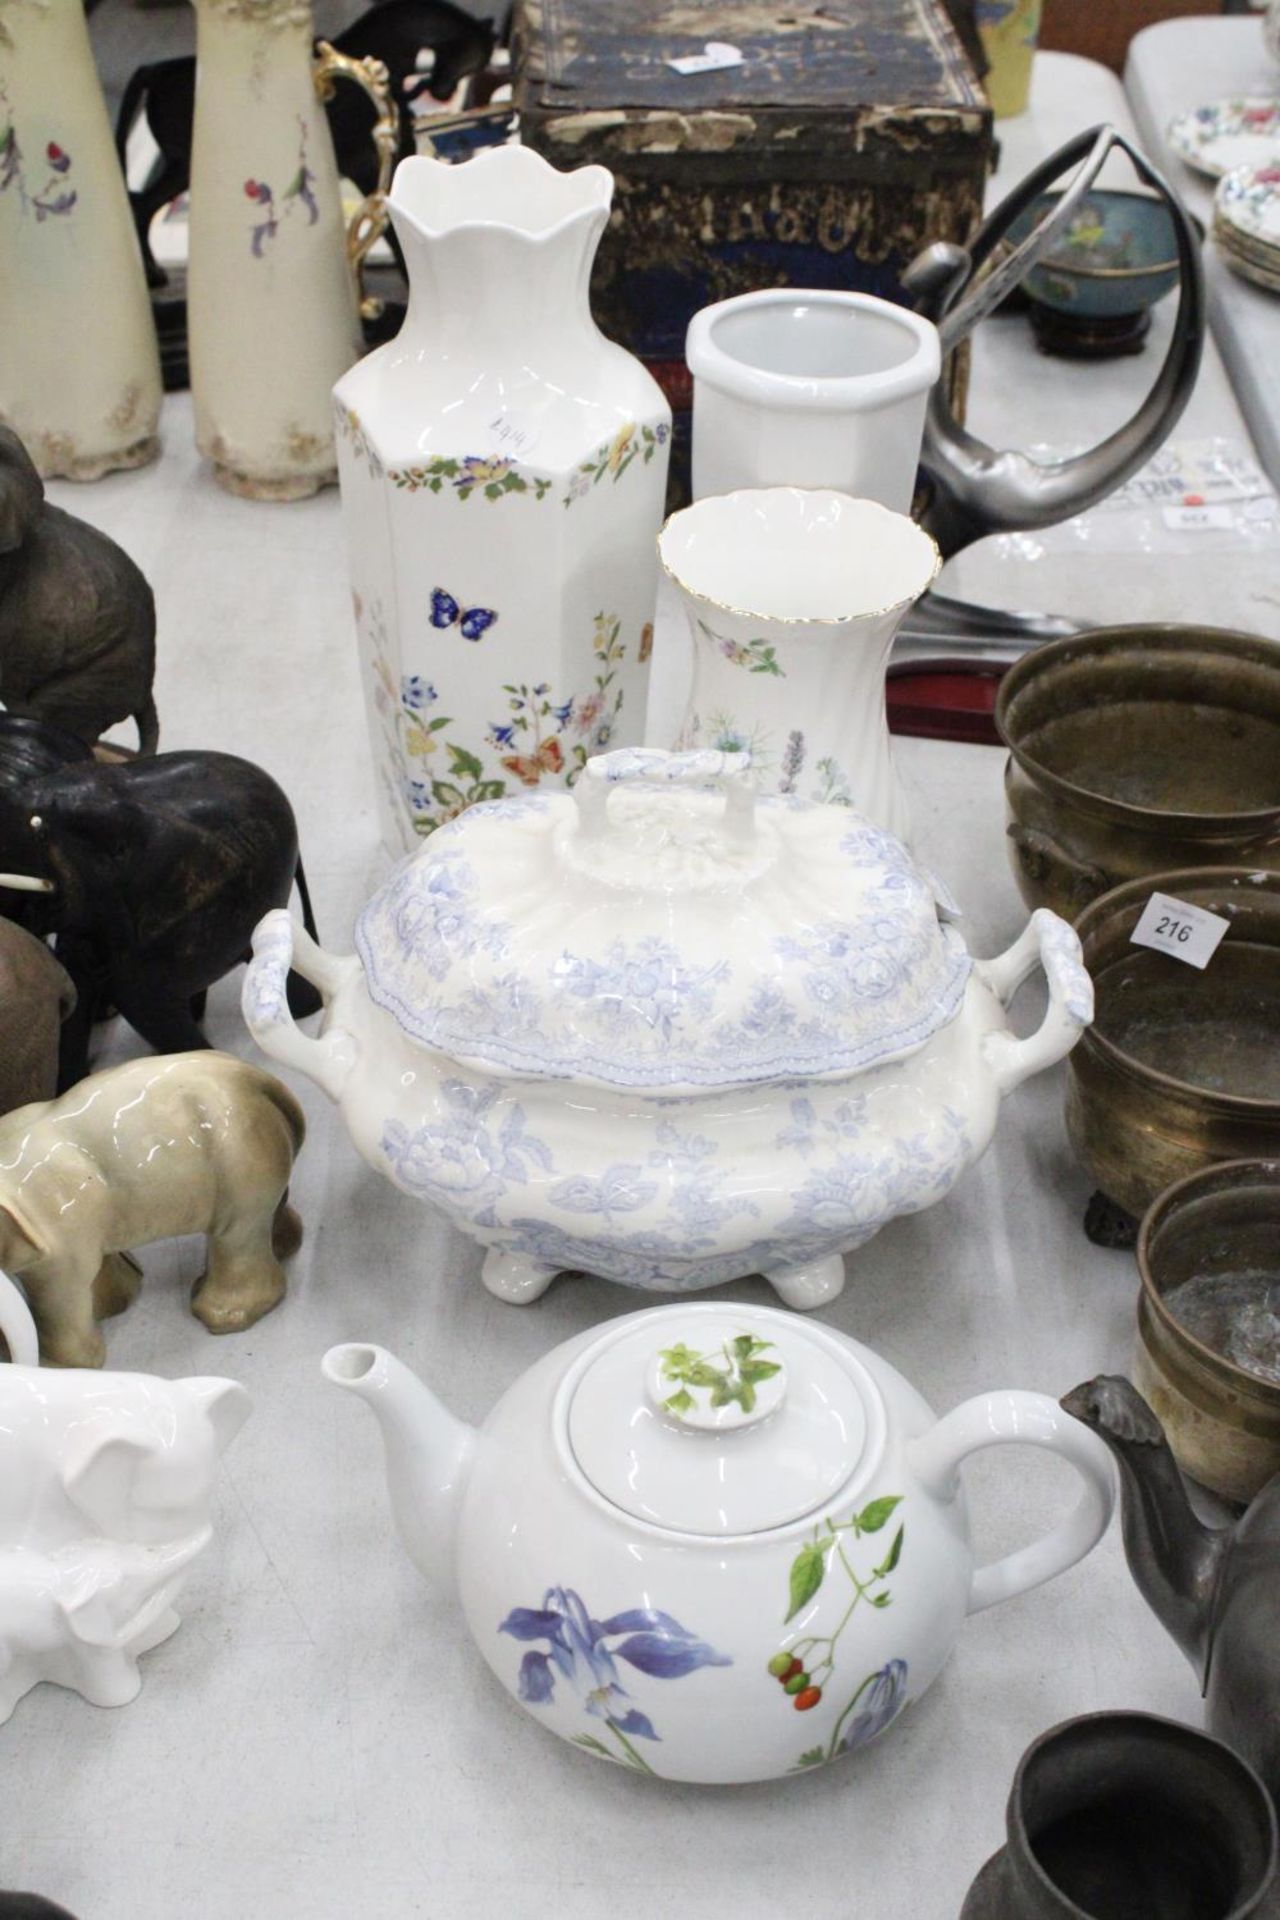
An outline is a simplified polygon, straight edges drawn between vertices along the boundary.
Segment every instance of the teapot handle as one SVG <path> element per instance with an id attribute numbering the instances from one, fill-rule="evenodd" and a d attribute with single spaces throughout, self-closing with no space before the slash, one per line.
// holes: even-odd
<path id="1" fill-rule="evenodd" d="M 1094 1017 L 1094 986 L 1085 966 L 1079 937 L 1067 922 L 1047 908 L 1037 908 L 1018 940 L 1000 956 L 976 963 L 977 973 L 1004 1006 L 1039 963 L 1043 967 L 1049 992 L 1049 1004 L 1039 1029 L 1025 1038 L 1000 1030 L 989 1032 L 982 1039 L 982 1054 L 1002 1097 L 1034 1074 L 1064 1058 Z"/>
<path id="2" fill-rule="evenodd" d="M 328 999 L 361 965 L 354 955 L 342 960 L 325 953 L 283 907 L 270 911 L 258 924 L 252 936 L 252 954 L 243 982 L 241 1002 L 243 1016 L 253 1038 L 265 1053 L 317 1082 L 332 1099 L 339 1100 L 358 1055 L 357 1041 L 346 1029 L 334 1029 L 314 1038 L 303 1033 L 294 1020 L 287 1003 L 288 974 L 294 968 Z"/>
<path id="3" fill-rule="evenodd" d="M 1016 1390 L 1000 1390 L 976 1396 L 952 1410 L 921 1436 L 908 1444 L 908 1460 L 929 1493 L 944 1502 L 956 1498 L 959 1467 L 968 1455 L 998 1444 L 1030 1445 L 1058 1454 L 1074 1467 L 1084 1485 L 1079 1500 L 1064 1520 L 1037 1540 L 973 1571 L 966 1610 L 970 1615 L 1041 1585 L 1074 1565 L 1092 1550 L 1108 1528 L 1115 1502 L 1115 1472 L 1108 1449 L 1088 1428 L 1075 1433 L 1056 1402 L 1045 1394 Z"/>
<path id="4" fill-rule="evenodd" d="M 618 749 L 589 759 L 574 789 L 582 837 L 596 840 L 607 831 L 609 794 L 621 785 L 715 785 L 725 791 L 725 808 L 722 825 L 726 839 L 736 843 L 750 843 L 754 833 L 756 788 L 750 777 L 751 754 L 707 749 L 678 751 L 643 747 Z"/>
<path id="5" fill-rule="evenodd" d="M 1181 414 L 1195 384 L 1205 333 L 1205 290 L 1197 232 L 1173 189 L 1134 143 L 1111 127 L 1085 129 L 1038 166 L 992 213 L 969 249 L 929 247 L 909 266 L 903 284 L 919 297 L 919 309 L 938 324 L 944 347 L 953 346 L 1008 287 L 1004 264 L 979 281 L 976 274 L 1004 241 L 1009 228 L 1041 190 L 1069 166 L 1089 156 L 1086 168 L 1094 168 L 1100 149 L 1122 149 L 1143 181 L 1168 204 L 1173 222 L 1179 270 L 1179 304 L 1165 359 L 1145 401 L 1126 423 L 1093 448 L 1060 462 L 1040 462 L 1018 450 L 996 451 L 963 429 L 950 412 L 945 382 L 936 384 L 928 405 L 921 464 L 933 495 L 920 519 L 947 558 L 966 545 L 991 533 L 1047 526 L 1088 508 L 1123 483 L 1167 436 Z M 1030 253 L 1037 253 L 1044 226 L 1030 237 Z M 1080 184 L 1077 180 L 1062 196 L 1068 199 Z M 1011 258 L 1024 257 L 1025 241 Z"/>
<path id="6" fill-rule="evenodd" d="M 364 198 L 348 226 L 346 243 L 348 262 L 356 281 L 362 319 L 378 319 L 385 302 L 363 292 L 363 271 L 366 257 L 389 224 L 388 194 L 400 139 L 400 111 L 391 93 L 390 75 L 385 63 L 373 57 L 359 59 L 340 53 L 329 41 L 318 41 L 313 72 L 315 91 L 322 102 L 332 98 L 335 79 L 346 79 L 361 87 L 373 104 L 376 116 L 371 134 L 378 156 L 378 175 L 376 189 Z"/>

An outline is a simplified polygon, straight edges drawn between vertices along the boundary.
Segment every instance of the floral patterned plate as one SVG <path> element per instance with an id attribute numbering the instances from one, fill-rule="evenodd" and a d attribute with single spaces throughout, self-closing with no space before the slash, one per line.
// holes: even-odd
<path id="1" fill-rule="evenodd" d="M 1264 166 L 1272 162 L 1280 163 L 1280 101 L 1265 97 L 1237 97 L 1195 107 L 1174 118 L 1165 134 L 1171 149 L 1191 167 L 1215 179 L 1243 166 Z"/>
<path id="2" fill-rule="evenodd" d="M 1214 207 L 1215 227 L 1226 229 L 1225 238 L 1232 244 L 1243 243 L 1243 250 L 1256 258 L 1260 256 L 1280 270 L 1280 161 L 1263 167 L 1241 167 L 1226 176 L 1216 190 Z"/>

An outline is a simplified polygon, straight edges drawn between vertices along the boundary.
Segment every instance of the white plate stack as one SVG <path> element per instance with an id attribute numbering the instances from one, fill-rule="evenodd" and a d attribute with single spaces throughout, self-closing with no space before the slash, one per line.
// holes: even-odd
<path id="1" fill-rule="evenodd" d="M 1227 174 L 1220 182 L 1214 199 L 1213 238 L 1222 256 L 1234 271 L 1258 285 L 1280 292 L 1280 164 L 1241 167 Z"/>

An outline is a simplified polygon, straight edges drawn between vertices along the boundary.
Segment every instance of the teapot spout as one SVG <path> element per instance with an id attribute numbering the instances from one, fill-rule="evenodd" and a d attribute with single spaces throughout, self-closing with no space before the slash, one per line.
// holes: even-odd
<path id="1" fill-rule="evenodd" d="M 352 1342 L 329 1349 L 320 1365 L 324 1378 L 364 1399 L 377 1419 L 383 1438 L 392 1511 L 405 1548 L 420 1573 L 438 1593 L 453 1595 L 456 1523 L 476 1438 L 474 1430 L 454 1418 L 412 1372 L 381 1346 Z"/>
<path id="2" fill-rule="evenodd" d="M 1230 1532 L 1206 1527 L 1193 1512 L 1178 1468 L 1158 1418 L 1130 1381 L 1122 1377 L 1104 1376 L 1076 1387 L 1061 1400 L 1063 1409 L 1094 1430 L 1114 1454 L 1120 1472 L 1124 1547 L 1130 1570 L 1145 1600 L 1189 1659 L 1204 1686 L 1211 1636 L 1214 1592 Z"/>

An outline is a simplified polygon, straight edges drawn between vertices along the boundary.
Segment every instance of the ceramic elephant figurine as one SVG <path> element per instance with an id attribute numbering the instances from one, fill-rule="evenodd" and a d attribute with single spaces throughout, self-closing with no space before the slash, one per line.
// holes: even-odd
<path id="1" fill-rule="evenodd" d="M 64 1027 L 59 1085 L 66 1088 L 86 1072 L 91 1022 L 106 1007 L 115 1007 L 153 1048 L 170 1053 L 208 1045 L 198 1023 L 206 989 L 247 955 L 253 928 L 265 912 L 286 902 L 297 878 L 308 927 L 313 926 L 291 805 L 275 780 L 251 763 L 229 755 L 195 750 L 114 764 L 76 762 L 0 789 L 0 905 L 31 932 L 56 935 L 57 952 L 78 990 L 77 1010 Z M 290 1006 L 303 1015 L 320 1005 L 314 989 L 299 979 L 290 985 Z M 18 892 L 8 883 L 16 874 L 35 881 L 45 892 Z"/>
<path id="2" fill-rule="evenodd" d="M 51 1099 L 57 1088 L 61 1026 L 76 1004 L 76 993 L 73 983 L 48 946 L 11 921 L 0 919 L 0 1114 L 31 1102 Z"/>
<path id="3" fill-rule="evenodd" d="M 17 434 L 0 424 L 0 698 L 9 711 L 50 720 L 92 744 L 113 724 L 132 717 L 137 724 L 141 753 L 154 753 L 158 738 L 158 721 L 152 693 L 155 658 L 155 607 L 151 589 L 139 568 L 115 542 L 83 521 L 46 503 L 42 480 Z"/>
<path id="4" fill-rule="evenodd" d="M 210 1541 L 216 1462 L 249 1413 L 249 1397 L 238 1383 L 213 1377 L 169 1381 L 142 1374 L 68 1372 L 53 1376 L 24 1359 L 0 1368 L 0 1724 L 28 1690 L 43 1680 L 71 1688 L 98 1706 L 122 1706 L 139 1691 L 138 1657 L 173 1633 L 180 1622 L 173 1603 L 188 1566 Z M 0 1328 L 14 1352 L 29 1357 L 35 1335 L 27 1308 L 8 1277 L 0 1273 Z M 27 1909 L 32 1914 L 63 1911 L 38 1904 Z"/>
<path id="5" fill-rule="evenodd" d="M 162 1237 L 199 1233 L 207 1235 L 207 1267 L 193 1290 L 192 1309 L 212 1333 L 243 1331 L 272 1309 L 285 1294 L 286 1278 L 280 1263 L 300 1245 L 302 1226 L 287 1202 L 288 1181 L 305 1133 L 304 1114 L 292 1094 L 268 1072 L 228 1054 L 208 1051 L 134 1060 L 91 1076 L 66 1094 L 0 1118 L 0 1269 L 21 1278 L 38 1331 L 41 1360 L 73 1368 L 102 1366 L 106 1347 L 97 1322 L 128 1307 L 139 1289 L 141 1273 L 126 1251 Z"/>

